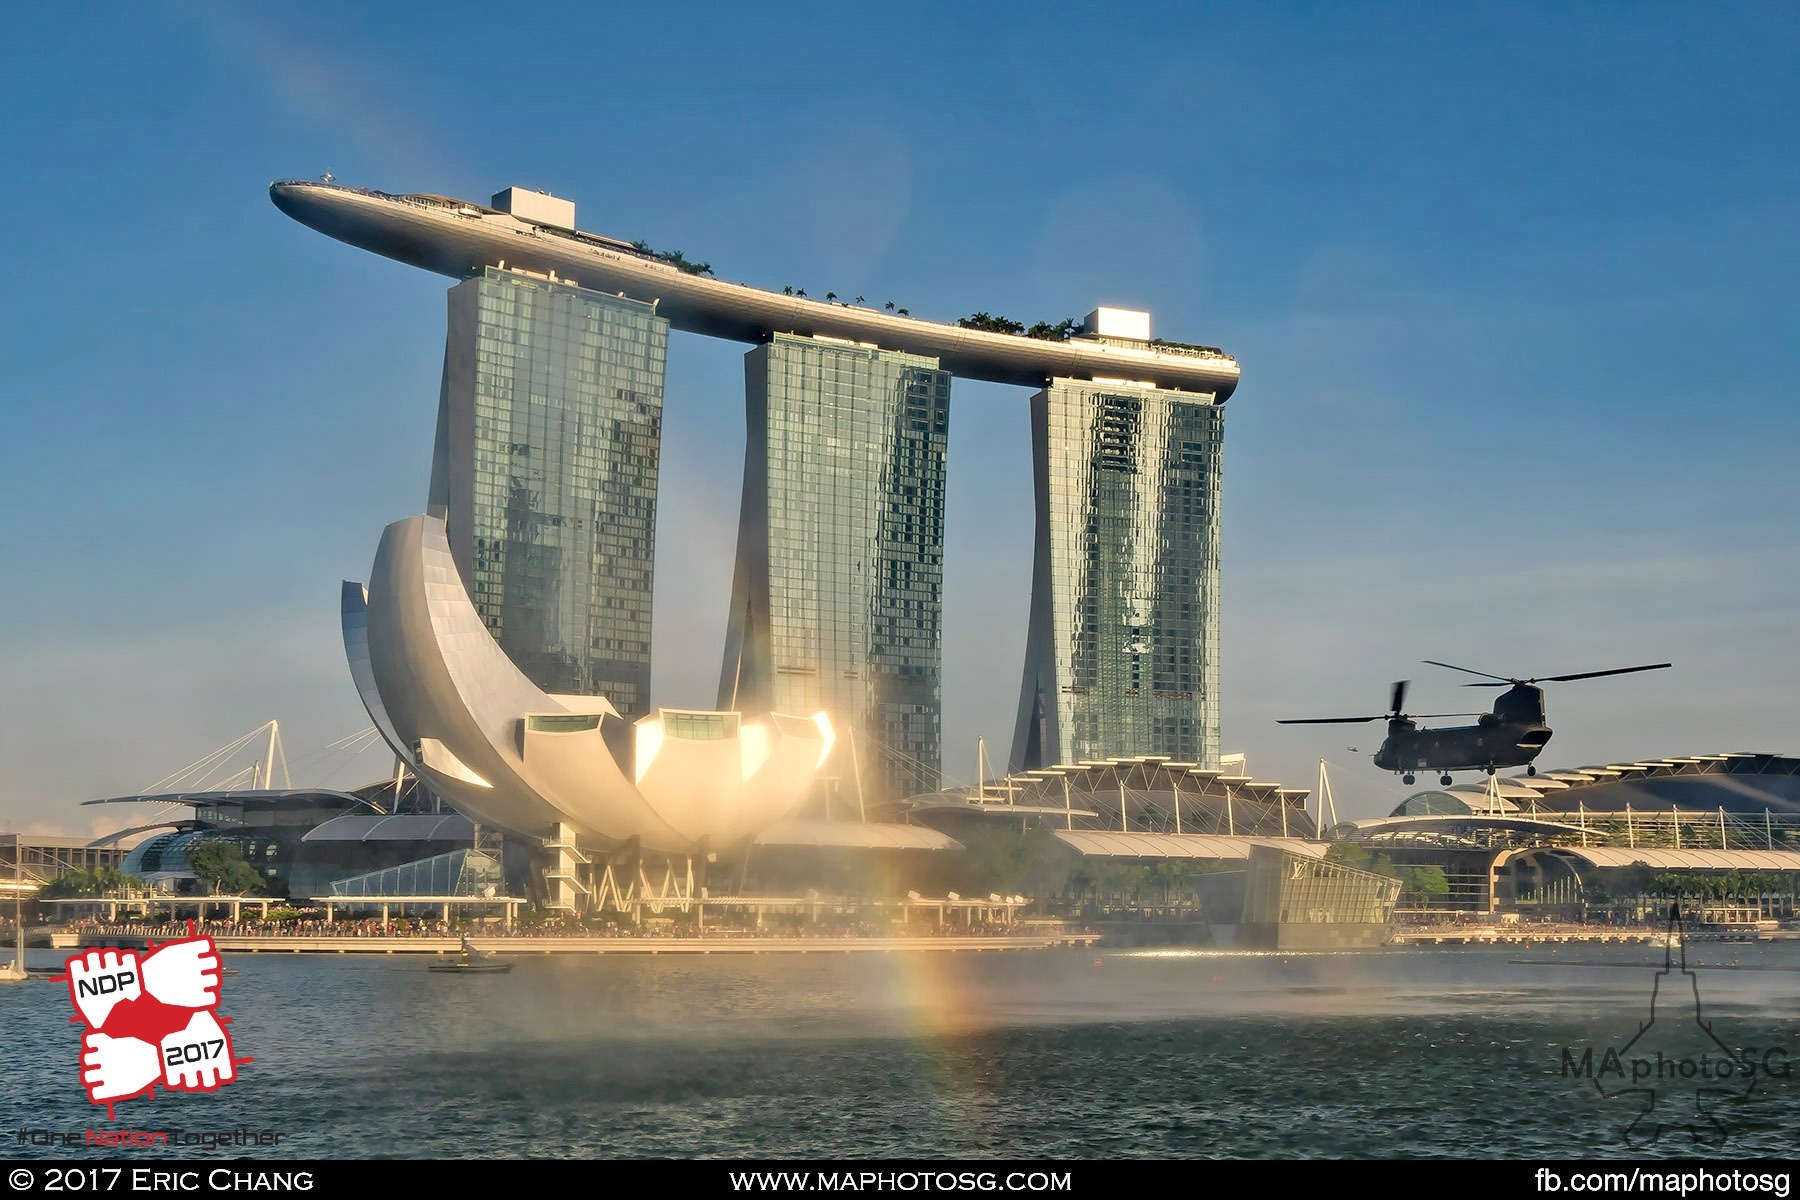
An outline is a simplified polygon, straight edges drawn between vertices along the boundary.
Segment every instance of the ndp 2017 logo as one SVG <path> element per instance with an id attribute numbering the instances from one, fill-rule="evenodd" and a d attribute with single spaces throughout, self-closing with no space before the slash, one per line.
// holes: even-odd
<path id="1" fill-rule="evenodd" d="M 197 936 L 149 946 L 145 950 L 91 949 L 67 959 L 65 976 L 77 1015 L 70 1020 L 84 1023 L 81 1080 L 92 1103 L 107 1105 L 109 1121 L 115 1104 L 123 1100 L 153 1096 L 156 1084 L 177 1091 L 212 1091 L 235 1080 L 238 1067 L 253 1060 L 234 1057 L 226 1017 L 218 1017 L 220 962 L 211 937 Z"/>

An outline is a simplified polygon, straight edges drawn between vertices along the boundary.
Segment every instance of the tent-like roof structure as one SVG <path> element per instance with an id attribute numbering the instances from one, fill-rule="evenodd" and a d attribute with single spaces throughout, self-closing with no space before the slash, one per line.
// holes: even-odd
<path id="1" fill-rule="evenodd" d="M 1204 835 L 1135 833 L 1092 830 L 1054 830 L 1054 835 L 1083 856 L 1152 859 L 1203 859 L 1248 860 L 1252 846 L 1266 845 L 1317 858 L 1324 856 L 1326 844 L 1296 839 Z"/>
<path id="2" fill-rule="evenodd" d="M 1678 871 L 1800 871 L 1800 852 L 1759 850 L 1679 850 L 1664 848 L 1578 847 L 1558 847 L 1549 852 L 1575 859 L 1595 868 L 1621 868 L 1641 864 L 1655 870 Z"/>
<path id="3" fill-rule="evenodd" d="M 812 847 L 925 850 L 960 850 L 965 848 L 954 839 L 940 832 L 923 826 L 894 823 L 794 819 L 777 822 L 763 829 L 753 840 L 753 846 Z"/>

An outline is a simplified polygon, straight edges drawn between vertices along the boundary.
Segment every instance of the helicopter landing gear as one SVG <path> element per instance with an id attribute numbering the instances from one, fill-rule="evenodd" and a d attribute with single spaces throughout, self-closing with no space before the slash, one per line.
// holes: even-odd
<path id="1" fill-rule="evenodd" d="M 1527 772 L 1528 777 L 1535 777 L 1537 771 L 1535 765 L 1527 765 Z"/>
<path id="2" fill-rule="evenodd" d="M 1440 776 L 1440 784 L 1443 786 L 1450 786 L 1453 781 L 1452 776 L 1446 773 Z"/>
<path id="3" fill-rule="evenodd" d="M 1413 785 L 1416 781 L 1416 777 L 1412 774 L 1409 773 L 1402 776 L 1402 780 L 1405 785 Z"/>

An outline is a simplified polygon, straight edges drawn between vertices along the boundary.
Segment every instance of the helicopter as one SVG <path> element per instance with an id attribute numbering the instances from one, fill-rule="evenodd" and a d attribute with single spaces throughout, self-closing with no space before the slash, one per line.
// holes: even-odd
<path id="1" fill-rule="evenodd" d="M 1484 770 L 1490 776 L 1499 768 L 1525 765 L 1529 776 L 1537 774 L 1533 763 L 1553 734 L 1546 722 L 1541 682 L 1560 682 L 1668 668 L 1668 663 L 1523 679 L 1499 676 L 1433 660 L 1422 660 L 1428 664 L 1484 677 L 1494 682 L 1464 684 L 1472 687 L 1511 686 L 1495 700 L 1490 713 L 1409 714 L 1402 711 L 1410 681 L 1397 681 L 1392 685 L 1390 713 L 1376 716 L 1279 720 L 1283 724 L 1326 724 L 1388 721 L 1388 734 L 1372 759 L 1377 768 L 1401 774 L 1403 783 L 1410 785 L 1416 781 L 1415 770 L 1438 770 L 1440 785 L 1451 785 L 1453 770 Z M 1420 729 L 1417 720 L 1469 716 L 1478 717 L 1475 725 Z"/>

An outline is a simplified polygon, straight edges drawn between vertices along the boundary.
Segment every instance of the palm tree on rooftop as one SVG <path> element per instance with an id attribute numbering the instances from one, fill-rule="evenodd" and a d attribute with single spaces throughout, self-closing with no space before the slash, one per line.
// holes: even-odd
<path id="1" fill-rule="evenodd" d="M 895 304 L 891 299 L 885 302 L 885 309 L 892 312 L 895 308 Z"/>
<path id="2" fill-rule="evenodd" d="M 826 295 L 826 300 L 829 302 L 835 302 L 837 299 L 837 294 L 833 291 L 828 291 Z"/>

